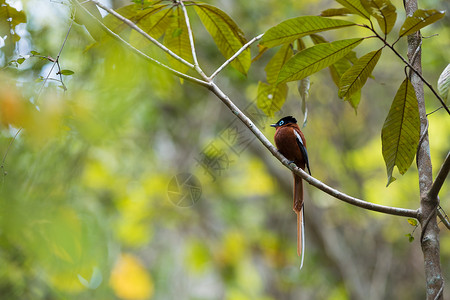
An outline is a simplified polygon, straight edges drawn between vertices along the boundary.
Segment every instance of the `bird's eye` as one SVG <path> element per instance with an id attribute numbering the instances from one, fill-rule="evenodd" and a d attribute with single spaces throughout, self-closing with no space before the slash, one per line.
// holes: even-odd
<path id="1" fill-rule="evenodd" d="M 280 126 L 284 124 L 284 121 L 282 119 L 279 123 Z"/>

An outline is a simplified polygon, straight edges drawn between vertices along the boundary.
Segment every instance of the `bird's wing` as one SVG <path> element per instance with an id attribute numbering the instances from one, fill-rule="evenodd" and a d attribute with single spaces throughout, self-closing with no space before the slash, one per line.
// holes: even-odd
<path id="1" fill-rule="evenodd" d="M 309 165 L 309 161 L 308 157 L 307 150 L 299 133 L 294 128 L 294 132 L 296 136 L 296 140 L 297 144 L 299 147 L 305 161 L 306 166 L 310 175 L 311 175 L 310 167 Z"/>

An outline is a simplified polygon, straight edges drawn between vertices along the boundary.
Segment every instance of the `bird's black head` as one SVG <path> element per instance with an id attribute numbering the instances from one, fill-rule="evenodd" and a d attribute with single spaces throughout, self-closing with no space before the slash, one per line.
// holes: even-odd
<path id="1" fill-rule="evenodd" d="M 290 116 L 286 116 L 281 119 L 276 123 L 274 124 L 269 125 L 276 128 L 282 126 L 283 126 L 289 123 L 297 124 L 297 120 L 294 117 Z"/>

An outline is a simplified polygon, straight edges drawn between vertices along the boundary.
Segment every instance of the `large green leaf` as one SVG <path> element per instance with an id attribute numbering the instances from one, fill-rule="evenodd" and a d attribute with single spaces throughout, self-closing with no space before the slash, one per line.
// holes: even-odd
<path id="1" fill-rule="evenodd" d="M 228 59 L 236 53 L 247 42 L 242 31 L 232 19 L 225 13 L 219 9 L 213 6 L 201 3 L 195 3 L 194 7 L 203 24 L 214 40 L 219 50 L 226 59 Z M 250 49 L 248 48 L 240 54 L 236 59 L 231 62 L 231 65 L 241 73 L 246 74 L 251 64 L 251 58 Z"/>
<path id="2" fill-rule="evenodd" d="M 449 90 L 450 84 L 450 64 L 447 65 L 447 66 L 441 74 L 438 80 L 437 87 L 438 92 L 441 97 L 443 98 L 445 104 L 448 97 Z"/>
<path id="3" fill-rule="evenodd" d="M 268 63 L 265 68 L 267 81 L 270 85 L 276 83 L 278 76 L 279 72 L 284 64 L 293 56 L 293 52 L 292 48 L 290 44 L 287 44 L 280 48 L 280 49 L 273 57 Z"/>
<path id="4" fill-rule="evenodd" d="M 184 59 L 190 62 L 193 62 L 192 52 L 189 37 L 188 31 L 184 14 L 180 6 L 173 7 L 173 13 L 170 18 L 172 22 L 166 31 L 163 42 L 165 46 Z M 183 73 L 187 72 L 189 67 L 175 59 L 171 56 L 167 54 L 170 64 L 176 69 Z"/>
<path id="5" fill-rule="evenodd" d="M 349 69 L 344 73 L 340 80 L 338 97 L 347 99 L 362 88 L 376 65 L 381 55 L 382 49 L 371 52 L 363 56 Z"/>
<path id="6" fill-rule="evenodd" d="M 381 135 L 382 141 L 382 152 L 386 164 L 388 179 L 388 185 L 396 179 L 392 175 L 394 166 L 397 166 L 400 174 L 404 174 L 412 163 L 417 149 L 420 136 L 420 124 L 418 104 L 414 89 L 408 78 L 406 78 L 401 85 L 395 96 L 387 117 L 384 123 Z"/>
<path id="7" fill-rule="evenodd" d="M 417 9 L 412 16 L 407 17 L 401 28 L 399 33 L 399 37 L 412 34 L 413 33 L 428 25 L 432 24 L 440 19 L 445 15 L 445 11 L 438 11 L 433 9 L 429 10 Z"/>
<path id="8" fill-rule="evenodd" d="M 269 29 L 264 35 L 262 39 L 261 44 L 267 47 L 274 47 L 282 44 L 289 43 L 303 36 L 309 35 L 314 33 L 356 25 L 355 23 L 347 21 L 316 16 L 301 16 L 293 19 L 289 19 Z"/>
<path id="9" fill-rule="evenodd" d="M 263 82 L 259 82 L 258 87 L 257 104 L 258 108 L 262 110 L 268 117 L 273 117 L 275 112 L 279 111 L 283 105 L 286 99 L 288 89 L 286 84 L 267 84 Z"/>
<path id="10" fill-rule="evenodd" d="M 330 43 L 324 43 L 316 45 L 299 52 L 286 62 L 280 71 L 277 82 L 279 83 L 297 80 L 300 80 L 320 70 L 333 64 L 341 58 L 348 54 L 350 51 L 364 40 L 363 38 L 355 38 L 351 39 L 341 40 Z"/>
<path id="11" fill-rule="evenodd" d="M 362 0 L 361 2 L 365 8 L 371 15 L 375 17 L 383 33 L 388 34 L 392 29 L 395 24 L 397 18 L 396 7 L 388 0 Z"/>
<path id="12" fill-rule="evenodd" d="M 369 13 L 367 12 L 361 3 L 361 1 L 359 0 L 335 0 L 339 3 L 351 11 L 352 13 L 357 14 L 365 18 L 369 19 L 370 17 Z"/>

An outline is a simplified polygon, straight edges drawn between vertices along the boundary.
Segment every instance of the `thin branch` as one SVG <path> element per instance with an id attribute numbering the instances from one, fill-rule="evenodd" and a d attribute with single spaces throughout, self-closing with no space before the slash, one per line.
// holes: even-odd
<path id="1" fill-rule="evenodd" d="M 255 37 L 248 42 L 232 56 L 219 67 L 209 78 L 211 80 L 229 64 L 235 59 L 252 44 L 256 41 L 260 40 L 264 34 L 264 33 Z"/>
<path id="2" fill-rule="evenodd" d="M 387 40 L 382 37 L 372 28 L 366 25 L 363 25 L 363 27 L 367 28 L 373 32 L 380 40 L 396 54 L 396 56 L 400 58 L 403 62 L 405 64 L 413 71 L 432 92 L 447 112 L 450 116 L 450 109 L 446 106 L 444 101 L 430 83 L 424 78 L 422 74 L 415 69 L 412 65 L 412 63 L 408 62 L 394 47 L 395 41 L 392 45 L 387 42 Z M 421 48 L 419 47 L 415 50 L 417 51 Z M 416 56 L 416 54 L 413 55 Z"/>
<path id="3" fill-rule="evenodd" d="M 370 210 L 388 214 L 407 217 L 416 218 L 418 217 L 418 210 L 407 209 L 381 205 L 369 202 L 350 196 L 335 189 L 327 185 L 306 173 L 306 172 L 296 166 L 291 170 L 295 173 L 303 178 L 304 180 L 328 194 L 340 200 L 348 203 L 355 206 Z"/>
<path id="4" fill-rule="evenodd" d="M 253 123 L 248 117 L 244 115 L 234 103 L 227 96 L 212 82 L 209 89 L 234 113 L 253 133 L 270 152 L 284 165 L 303 178 L 307 182 L 328 194 L 340 200 L 359 207 L 370 210 L 388 214 L 414 218 L 418 218 L 418 210 L 415 210 L 386 206 L 368 202 L 348 195 L 337 190 L 327 185 L 315 178 L 309 175 L 301 169 L 295 166 L 295 167 L 279 152 Z"/>
<path id="5" fill-rule="evenodd" d="M 446 157 L 434 181 L 428 193 L 428 197 L 434 198 L 438 196 L 438 194 L 450 171 L 450 152 L 448 152 Z"/>
<path id="6" fill-rule="evenodd" d="M 446 228 L 450 230 L 450 222 L 448 216 L 442 208 L 443 207 L 438 206 L 437 210 L 437 214 L 439 218 L 440 218 L 442 222 L 446 227 Z"/>
<path id="7" fill-rule="evenodd" d="M 126 18 L 99 2 L 95 0 L 89 0 L 92 2 L 96 5 L 109 13 L 126 24 L 131 28 L 134 29 L 161 49 L 180 62 L 194 69 L 194 65 L 185 60 L 179 56 L 162 44 L 148 34 L 140 28 L 134 23 L 130 20 Z M 84 8 L 83 6 L 79 4 L 77 0 L 74 1 L 80 6 Z"/>
<path id="8" fill-rule="evenodd" d="M 210 80 L 208 78 L 201 68 L 198 62 L 195 46 L 193 35 L 189 18 L 186 8 L 183 1 L 179 1 L 181 7 L 184 14 L 190 43 L 192 54 L 192 55 L 194 62 L 194 68 L 199 74 L 203 78 L 208 81 Z"/>
<path id="9" fill-rule="evenodd" d="M 91 17 L 110 35 L 117 40 L 122 43 L 126 46 L 132 51 L 140 56 L 146 60 L 156 65 L 157 66 L 162 68 L 177 76 L 186 80 L 200 85 L 205 87 L 209 87 L 209 83 L 194 77 L 187 75 L 176 70 L 171 68 L 170 67 L 147 55 L 133 46 L 123 39 L 117 34 L 115 33 L 89 12 L 86 8 L 82 6 L 76 1 L 74 2 L 77 4 Z"/>

